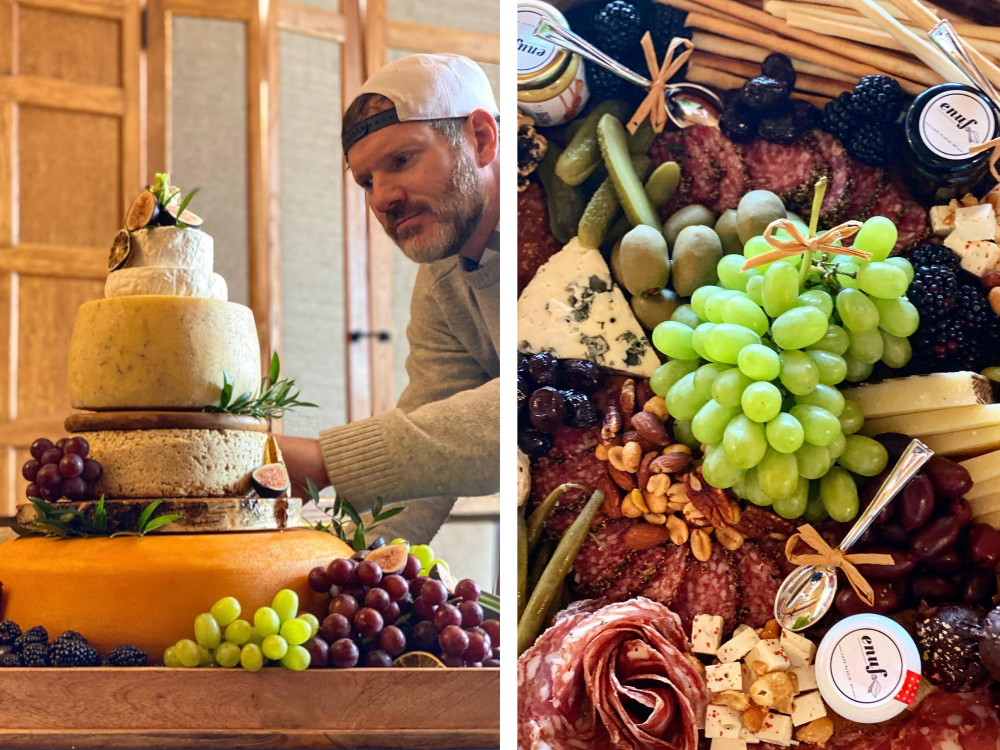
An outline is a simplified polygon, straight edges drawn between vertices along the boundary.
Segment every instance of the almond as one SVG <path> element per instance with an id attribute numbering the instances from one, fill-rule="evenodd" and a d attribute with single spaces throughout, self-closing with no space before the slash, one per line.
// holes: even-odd
<path id="1" fill-rule="evenodd" d="M 692 458 L 689 453 L 677 452 L 671 452 L 662 455 L 653 460 L 649 467 L 652 473 L 667 473 L 672 474 L 687 470 L 692 465 Z"/>
<path id="2" fill-rule="evenodd" d="M 645 523 L 639 523 L 631 527 L 626 531 L 624 539 L 626 548 L 632 550 L 642 550 L 665 543 L 669 537 L 668 531 L 665 526 L 653 525 Z"/>
<path id="3" fill-rule="evenodd" d="M 669 438 L 663 422 L 650 412 L 644 411 L 634 413 L 630 421 L 631 426 L 639 433 L 640 437 L 648 442 L 661 447 L 666 446 L 669 442 Z"/>
<path id="4" fill-rule="evenodd" d="M 652 462 L 658 455 L 656 451 L 651 451 L 644 454 L 637 475 L 637 487 L 641 490 L 646 490 L 648 482 L 652 474 L 649 467 Z"/>
<path id="5" fill-rule="evenodd" d="M 620 470 L 609 464 L 608 472 L 616 484 L 623 490 L 627 492 L 637 488 L 634 477 L 630 474 Z"/>

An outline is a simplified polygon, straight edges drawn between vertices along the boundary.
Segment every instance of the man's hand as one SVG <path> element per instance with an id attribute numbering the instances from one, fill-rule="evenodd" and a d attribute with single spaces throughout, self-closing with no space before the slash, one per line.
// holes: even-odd
<path id="1" fill-rule="evenodd" d="M 306 479 L 311 478 L 318 488 L 322 489 L 329 485 L 329 480 L 327 474 L 319 441 L 316 439 L 278 435 L 274 436 L 283 455 L 284 462 L 292 483 L 292 493 L 294 497 L 306 498 L 306 493 L 302 485 L 306 484 Z"/>

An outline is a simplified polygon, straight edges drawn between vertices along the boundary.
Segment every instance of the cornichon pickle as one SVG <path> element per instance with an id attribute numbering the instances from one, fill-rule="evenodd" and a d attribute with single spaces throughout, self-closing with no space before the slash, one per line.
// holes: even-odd
<path id="1" fill-rule="evenodd" d="M 647 154 L 657 134 L 653 130 L 650 120 L 647 117 L 640 125 L 634 134 L 630 134 L 629 139 L 629 149 L 632 154 Z"/>
<path id="2" fill-rule="evenodd" d="M 619 118 L 624 116 L 625 106 L 624 102 L 613 100 L 600 102 L 582 122 L 569 143 L 556 162 L 555 173 L 562 181 L 569 185 L 580 185 L 603 162 L 597 136 L 597 125 L 602 116 L 609 113 Z"/>
<path id="3" fill-rule="evenodd" d="M 617 242 L 633 225 L 627 219 L 622 231 L 613 234 L 609 229 L 619 212 L 620 203 L 616 189 L 609 177 L 597 188 L 584 210 L 577 228 L 577 235 L 580 242 L 585 248 L 597 249 L 614 234 L 613 242 Z M 644 155 L 632 155 L 631 162 L 636 174 L 643 176 L 649 171 L 650 159 Z"/>
<path id="4" fill-rule="evenodd" d="M 558 179 L 555 172 L 555 166 L 562 151 L 550 141 L 548 150 L 537 168 L 537 172 L 545 188 L 552 234 L 564 245 L 574 236 L 587 204 L 580 190 Z"/>
<path id="5" fill-rule="evenodd" d="M 633 165 L 629 153 L 627 132 L 618 119 L 606 113 L 601 118 L 598 124 L 598 139 L 602 155 L 609 172 L 609 178 L 614 187 L 625 214 L 634 225 L 644 224 L 660 230 L 661 226 L 658 214 L 645 193 L 644 186 Z"/>
<path id="6" fill-rule="evenodd" d="M 647 196 L 656 210 L 661 209 L 673 195 L 679 183 L 681 174 L 679 166 L 676 162 L 670 161 L 659 165 L 652 173 L 647 180 L 644 188 Z"/>

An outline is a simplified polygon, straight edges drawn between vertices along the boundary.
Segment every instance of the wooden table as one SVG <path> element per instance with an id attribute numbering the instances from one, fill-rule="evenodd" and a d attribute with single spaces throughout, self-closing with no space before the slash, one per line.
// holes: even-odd
<path id="1" fill-rule="evenodd" d="M 500 669 L 322 669 L 296 673 L 273 667 L 257 673 L 217 668 L 188 670 L 153 667 L 149 668 L 0 669 L 0 748 L 314 748 L 318 747 L 395 748 L 498 748 L 500 729 Z"/>

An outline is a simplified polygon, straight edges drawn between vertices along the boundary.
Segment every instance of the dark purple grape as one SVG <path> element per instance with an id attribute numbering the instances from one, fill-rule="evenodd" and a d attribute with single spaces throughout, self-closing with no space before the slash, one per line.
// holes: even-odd
<path id="1" fill-rule="evenodd" d="M 948 513 L 955 518 L 961 528 L 964 528 L 970 524 L 974 515 L 969 502 L 963 497 L 952 499 L 948 506 Z"/>
<path id="2" fill-rule="evenodd" d="M 41 498 L 40 490 L 37 484 L 33 483 L 29 483 L 26 488 L 26 497 L 30 499 L 31 498 Z"/>
<path id="3" fill-rule="evenodd" d="M 65 454 L 59 463 L 59 469 L 63 478 L 70 479 L 81 476 L 84 466 L 84 459 L 74 454 Z"/>
<path id="4" fill-rule="evenodd" d="M 401 610 L 398 602 L 393 601 L 389 603 L 386 608 L 382 613 L 384 621 L 386 625 L 394 624 L 398 620 L 401 615 Z"/>
<path id="5" fill-rule="evenodd" d="M 54 447 L 52 441 L 46 438 L 37 438 L 31 445 L 29 450 L 32 457 L 40 461 L 43 454 Z"/>
<path id="6" fill-rule="evenodd" d="M 972 604 L 990 605 L 997 589 L 997 576 L 994 570 L 979 568 L 967 570 L 960 581 L 959 594 L 963 603 Z"/>
<path id="7" fill-rule="evenodd" d="M 445 654 L 440 658 L 445 667 L 452 668 L 462 668 L 466 666 L 464 659 L 461 655 Z"/>
<path id="8" fill-rule="evenodd" d="M 341 613 L 334 613 L 325 617 L 321 623 L 319 634 L 329 643 L 333 643 L 340 639 L 350 637 L 352 628 L 351 621 Z"/>
<path id="9" fill-rule="evenodd" d="M 367 593 L 367 588 L 355 582 L 353 582 L 341 587 L 341 595 L 345 595 L 353 597 L 356 601 L 361 602 L 364 600 Z"/>
<path id="10" fill-rule="evenodd" d="M 411 580 L 409 586 L 409 592 L 414 599 L 421 595 L 421 590 L 424 584 L 431 579 L 426 576 L 420 576 L 418 575 Z"/>
<path id="11" fill-rule="evenodd" d="M 80 476 L 62 480 L 61 484 L 62 492 L 65 497 L 72 501 L 78 501 L 87 498 L 88 489 L 87 484 Z"/>
<path id="12" fill-rule="evenodd" d="M 418 576 L 421 569 L 421 564 L 418 558 L 412 554 L 408 554 L 406 562 L 399 574 L 408 581 L 415 579 Z"/>
<path id="13" fill-rule="evenodd" d="M 455 586 L 455 595 L 467 602 L 475 602 L 479 600 L 481 593 L 481 588 L 475 580 L 471 579 L 461 579 Z"/>
<path id="14" fill-rule="evenodd" d="M 860 547 L 867 547 L 878 543 L 878 535 L 876 527 L 873 524 L 866 529 L 858 538 L 854 545 Z"/>
<path id="15" fill-rule="evenodd" d="M 409 584 L 403 577 L 397 574 L 393 574 L 385 577 L 381 582 L 381 587 L 388 595 L 392 601 L 397 601 L 405 597 L 409 590 Z"/>
<path id="16" fill-rule="evenodd" d="M 874 605 L 867 605 L 850 586 L 843 587 L 838 592 L 835 599 L 835 606 L 842 615 L 847 616 L 864 613 L 873 613 L 886 615 L 896 612 L 899 608 L 899 601 L 896 591 L 890 583 L 880 583 L 876 582 L 872 586 L 874 594 Z"/>
<path id="17" fill-rule="evenodd" d="M 65 452 L 65 444 L 69 441 L 70 437 L 63 437 L 55 442 L 55 447 Z"/>
<path id="18" fill-rule="evenodd" d="M 907 548 L 910 543 L 912 533 L 905 530 L 898 522 L 892 521 L 882 524 L 878 527 L 879 537 L 883 543 L 896 548 Z"/>
<path id="19" fill-rule="evenodd" d="M 41 490 L 52 489 L 58 487 L 62 480 L 62 476 L 56 463 L 49 463 L 41 466 L 35 478 L 35 482 Z"/>
<path id="20" fill-rule="evenodd" d="M 39 460 L 42 466 L 50 464 L 54 464 L 58 465 L 63 457 L 63 452 L 55 448 L 52 448 L 45 452 Z"/>
<path id="21" fill-rule="evenodd" d="M 371 588 L 367 593 L 365 599 L 365 606 L 373 609 L 381 613 L 388 607 L 392 600 L 388 592 L 381 588 Z"/>
<path id="22" fill-rule="evenodd" d="M 353 620 L 354 628 L 362 637 L 368 637 L 373 636 L 382 630 L 384 623 L 381 613 L 374 609 L 369 607 L 359 609 Z"/>
<path id="23" fill-rule="evenodd" d="M 910 544 L 910 550 L 920 560 L 929 560 L 937 557 L 957 542 L 961 528 L 959 520 L 952 516 L 945 516 L 934 519 L 920 529 L 913 537 Z"/>
<path id="24" fill-rule="evenodd" d="M 955 584 L 953 580 L 933 573 L 922 573 L 913 577 L 911 584 L 912 595 L 919 600 L 931 602 L 944 601 L 954 601 L 957 593 Z"/>
<path id="25" fill-rule="evenodd" d="M 483 662 L 475 661 L 477 662 L 471 662 L 467 661 L 465 664 L 465 668 L 483 668 Z"/>
<path id="26" fill-rule="evenodd" d="M 364 560 L 358 564 L 355 574 L 356 580 L 362 585 L 368 587 L 372 587 L 376 586 L 381 582 L 383 574 L 381 567 L 375 562 Z"/>
<path id="27" fill-rule="evenodd" d="M 899 517 L 901 525 L 908 531 L 914 531 L 925 525 L 930 519 L 934 511 L 935 501 L 934 489 L 929 477 L 922 472 L 918 472 L 907 483 L 903 489 L 899 501 Z"/>
<path id="28" fill-rule="evenodd" d="M 413 635 L 412 640 L 415 647 L 420 650 L 431 651 L 436 647 L 437 641 L 440 631 L 434 626 L 432 622 L 426 620 L 416 623 L 413 628 Z"/>
<path id="29" fill-rule="evenodd" d="M 1000 560 L 1000 535 L 994 527 L 986 523 L 978 523 L 973 525 L 966 531 L 965 548 L 970 559 L 977 567 L 994 570 Z"/>
<path id="30" fill-rule="evenodd" d="M 567 415 L 567 406 L 566 401 L 562 394 L 554 388 L 545 385 L 533 392 L 529 399 L 528 406 L 528 413 L 529 419 L 534 428 L 544 432 L 552 432 L 562 425 Z"/>
<path id="31" fill-rule="evenodd" d="M 945 575 L 956 575 L 962 571 L 965 565 L 965 561 L 960 551 L 956 548 L 952 548 L 947 550 L 940 555 L 932 559 L 924 561 L 924 565 L 932 571 Z"/>
<path id="32" fill-rule="evenodd" d="M 303 646 L 310 655 L 310 660 L 309 669 L 325 668 L 329 665 L 329 647 L 326 641 L 318 637 L 312 637 Z"/>
<path id="33" fill-rule="evenodd" d="M 365 657 L 364 662 L 364 666 L 370 668 L 387 668 L 392 667 L 392 657 L 383 650 L 377 649 L 368 653 Z"/>
<path id="34" fill-rule="evenodd" d="M 461 656 L 469 646 L 469 634 L 460 627 L 455 625 L 450 625 L 443 629 L 438 639 L 439 645 L 444 654 L 456 656 Z"/>
<path id="35" fill-rule="evenodd" d="M 329 657 L 331 666 L 338 668 L 350 668 L 355 666 L 358 662 L 360 655 L 358 648 L 354 641 L 348 638 L 342 638 L 332 643 L 329 650 Z"/>
<path id="36" fill-rule="evenodd" d="M 528 361 L 526 367 L 529 375 L 536 386 L 542 386 L 555 385 L 557 377 L 558 367 L 558 361 L 555 356 L 547 352 L 541 352 L 531 356 Z"/>
<path id="37" fill-rule="evenodd" d="M 380 634 L 379 632 L 378 641 L 379 648 L 392 656 L 397 656 L 403 653 L 406 647 L 406 638 L 403 632 L 400 628 L 393 626 L 385 627 Z"/>
<path id="38" fill-rule="evenodd" d="M 970 473 L 965 467 L 942 456 L 934 455 L 926 463 L 923 470 L 929 475 L 938 495 L 948 499 L 962 498 L 972 487 L 973 483 Z"/>
<path id="39" fill-rule="evenodd" d="M 858 571 L 867 578 L 877 580 L 893 580 L 908 576 L 916 566 L 918 562 L 917 558 L 909 552 L 888 546 L 877 545 L 858 547 L 866 553 L 892 555 L 893 563 L 888 565 L 868 564 L 857 564 Z"/>
<path id="40" fill-rule="evenodd" d="M 29 459 L 22 467 L 22 477 L 29 482 L 34 482 L 41 465 L 40 462 L 34 459 Z"/>
<path id="41" fill-rule="evenodd" d="M 468 645 L 463 655 L 467 662 L 480 662 L 491 657 L 492 651 L 488 636 L 485 636 L 479 633 L 469 633 L 468 638 Z"/>
<path id="42" fill-rule="evenodd" d="M 358 602 L 353 596 L 342 594 L 331 600 L 328 610 L 329 614 L 340 614 L 349 620 L 353 620 L 360 608 Z"/>
<path id="43" fill-rule="evenodd" d="M 43 488 L 40 491 L 41 498 L 49 502 L 55 502 L 59 500 L 63 497 L 63 495 L 61 483 L 49 489 Z"/>
<path id="44" fill-rule="evenodd" d="M 498 647 L 500 643 L 500 624 L 499 620 L 493 619 L 489 619 L 482 622 L 480 626 L 489 636 L 494 647 Z"/>
<path id="45" fill-rule="evenodd" d="M 500 659 L 492 658 L 483 662 L 482 665 L 483 667 L 494 668 L 498 668 L 501 664 Z"/>
<path id="46" fill-rule="evenodd" d="M 357 567 L 357 563 L 349 558 L 336 558 L 328 565 L 327 570 L 331 582 L 343 586 L 353 581 L 355 568 Z"/>
<path id="47" fill-rule="evenodd" d="M 598 390 L 604 380 L 604 374 L 598 365 L 588 360 L 576 359 L 559 360 L 557 380 L 562 387 L 586 394 L 591 394 Z"/>
<path id="48" fill-rule="evenodd" d="M 483 622 L 483 610 L 479 603 L 475 601 L 463 601 L 458 608 L 462 617 L 461 623 L 463 627 L 468 628 L 478 626 Z"/>
<path id="49" fill-rule="evenodd" d="M 89 485 L 96 484 L 101 478 L 103 471 L 101 464 L 94 459 L 86 458 L 84 461 L 84 467 L 81 476 Z"/>
<path id="50" fill-rule="evenodd" d="M 64 446 L 64 451 L 69 454 L 73 454 L 77 455 L 81 458 L 86 458 L 89 453 L 89 443 L 84 437 L 76 436 L 69 439 Z"/>
<path id="51" fill-rule="evenodd" d="M 456 606 L 449 604 L 442 604 L 437 609 L 434 615 L 434 623 L 437 628 L 442 631 L 449 626 L 461 626 L 463 621 L 462 614 Z"/>
<path id="52" fill-rule="evenodd" d="M 322 567 L 316 567 L 311 569 L 308 575 L 307 580 L 310 589 L 318 593 L 325 593 L 329 592 L 332 583 L 326 569 Z"/>
<path id="53" fill-rule="evenodd" d="M 527 429 L 519 432 L 518 437 L 518 445 L 522 452 L 526 454 L 529 458 L 537 459 L 545 456 L 551 450 L 553 442 L 551 435 L 534 429 Z"/>
<path id="54" fill-rule="evenodd" d="M 602 421 L 602 413 L 595 403 L 587 396 L 579 392 L 566 390 L 560 392 L 563 396 L 566 404 L 567 414 L 564 421 L 566 425 L 575 428 L 583 428 L 595 426 Z"/>
<path id="55" fill-rule="evenodd" d="M 445 585 L 441 581 L 430 579 L 422 585 L 420 596 L 428 603 L 435 606 L 444 604 L 447 600 L 448 596 L 448 591 Z"/>
<path id="56" fill-rule="evenodd" d="M 413 602 L 411 606 L 411 611 L 419 618 L 426 620 L 432 620 L 434 616 L 437 606 L 431 604 L 421 597 L 418 596 Z"/>

